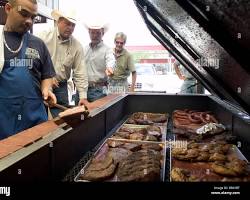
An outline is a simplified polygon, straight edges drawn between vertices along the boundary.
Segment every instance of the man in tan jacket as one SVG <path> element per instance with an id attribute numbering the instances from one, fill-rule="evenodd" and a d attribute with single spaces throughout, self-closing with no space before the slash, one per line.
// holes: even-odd
<path id="1" fill-rule="evenodd" d="M 69 10 L 65 12 L 61 12 L 54 10 L 51 15 L 56 21 L 57 26 L 53 29 L 39 34 L 39 37 L 44 41 L 47 46 L 49 50 L 56 73 L 56 77 L 54 79 L 54 86 L 53 90 L 57 98 L 59 104 L 61 104 L 65 106 L 69 106 L 68 95 L 68 86 L 67 82 L 70 78 L 72 72 L 72 79 L 79 95 L 80 100 L 75 103 L 81 105 L 87 105 L 88 103 L 87 99 L 88 81 L 87 69 L 85 63 L 83 49 L 79 41 L 75 39 L 72 35 L 75 27 L 76 21 L 75 13 L 73 11 Z M 51 110 L 53 117 L 57 116 L 60 110 L 53 108 Z"/>

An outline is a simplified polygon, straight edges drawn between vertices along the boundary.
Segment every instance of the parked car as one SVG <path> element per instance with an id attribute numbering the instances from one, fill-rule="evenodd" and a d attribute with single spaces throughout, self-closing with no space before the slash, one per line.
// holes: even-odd
<path id="1" fill-rule="evenodd" d="M 176 93 L 180 91 L 180 89 L 182 82 L 177 76 L 176 74 L 171 73 L 163 74 L 158 72 L 158 74 L 156 71 L 153 64 L 145 63 L 136 63 L 135 66 L 137 74 L 137 78 L 135 87 L 135 91 L 140 92 L 149 92 L 170 93 Z M 132 79 L 131 74 L 129 78 L 128 77 L 129 87 L 130 87 Z"/>

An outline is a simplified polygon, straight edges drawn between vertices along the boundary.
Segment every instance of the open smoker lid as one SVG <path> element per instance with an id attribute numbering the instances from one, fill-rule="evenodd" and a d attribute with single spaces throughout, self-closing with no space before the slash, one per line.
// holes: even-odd
<path id="1" fill-rule="evenodd" d="M 172 54 L 196 79 L 200 81 L 205 88 L 214 95 L 241 108 L 250 113 L 250 36 L 249 32 L 250 28 L 250 1 L 240 0 L 235 1 L 231 0 L 227 1 L 213 0 L 134 0 L 134 1 L 151 33 L 159 42 L 169 50 Z"/>

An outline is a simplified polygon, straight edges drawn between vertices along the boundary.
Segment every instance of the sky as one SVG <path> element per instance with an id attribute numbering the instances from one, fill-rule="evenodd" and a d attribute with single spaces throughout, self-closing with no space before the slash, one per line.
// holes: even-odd
<path id="1" fill-rule="evenodd" d="M 110 46 L 113 46 L 113 42 L 114 36 L 117 32 L 124 32 L 127 36 L 127 46 L 136 45 L 159 45 L 159 42 L 152 36 L 150 32 L 147 28 L 140 14 L 135 5 L 133 0 L 60 0 L 59 7 L 60 10 L 71 9 L 75 10 L 80 20 L 75 29 L 74 35 L 81 43 L 85 45 L 89 43 L 89 36 L 87 30 L 82 23 L 90 18 L 100 18 L 105 20 L 109 25 L 109 29 L 105 34 L 103 38 L 104 42 Z"/>

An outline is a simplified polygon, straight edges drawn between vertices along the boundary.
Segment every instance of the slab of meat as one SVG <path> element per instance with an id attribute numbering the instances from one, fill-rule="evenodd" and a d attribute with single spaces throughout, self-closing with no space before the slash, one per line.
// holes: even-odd
<path id="1" fill-rule="evenodd" d="M 134 152 L 135 151 L 136 151 L 140 150 L 142 145 L 137 143 L 126 143 L 121 147 L 127 149 Z"/>
<path id="2" fill-rule="evenodd" d="M 160 181 L 161 166 L 160 159 L 160 153 L 152 150 L 142 150 L 133 153 L 121 162 L 120 163 L 119 165 L 117 174 L 119 181 L 125 181 L 123 182 L 132 181 Z"/>
<path id="3" fill-rule="evenodd" d="M 89 166 L 85 169 L 84 174 L 83 173 L 80 177 L 80 179 L 91 181 L 102 181 L 111 177 L 112 177 L 115 172 L 116 166 L 116 164 L 113 159 L 111 155 L 108 154 L 103 160 L 101 160 L 93 159 Z"/>
<path id="4" fill-rule="evenodd" d="M 167 121 L 167 115 L 165 114 L 155 113 L 151 113 L 137 112 L 132 115 L 127 122 L 128 123 L 134 124 L 149 125 L 155 123 L 163 123 Z"/>
<path id="5" fill-rule="evenodd" d="M 150 143 L 145 143 L 147 144 L 142 144 L 142 147 L 140 148 L 145 149 L 149 149 L 157 151 L 161 151 L 162 150 L 162 146 L 158 144 Z"/>
<path id="6" fill-rule="evenodd" d="M 119 148 L 111 148 L 109 151 L 109 153 L 112 157 L 114 161 L 114 162 L 118 163 L 125 158 L 127 158 L 131 153 L 132 155 L 132 151 L 128 150 L 129 149 Z"/>

